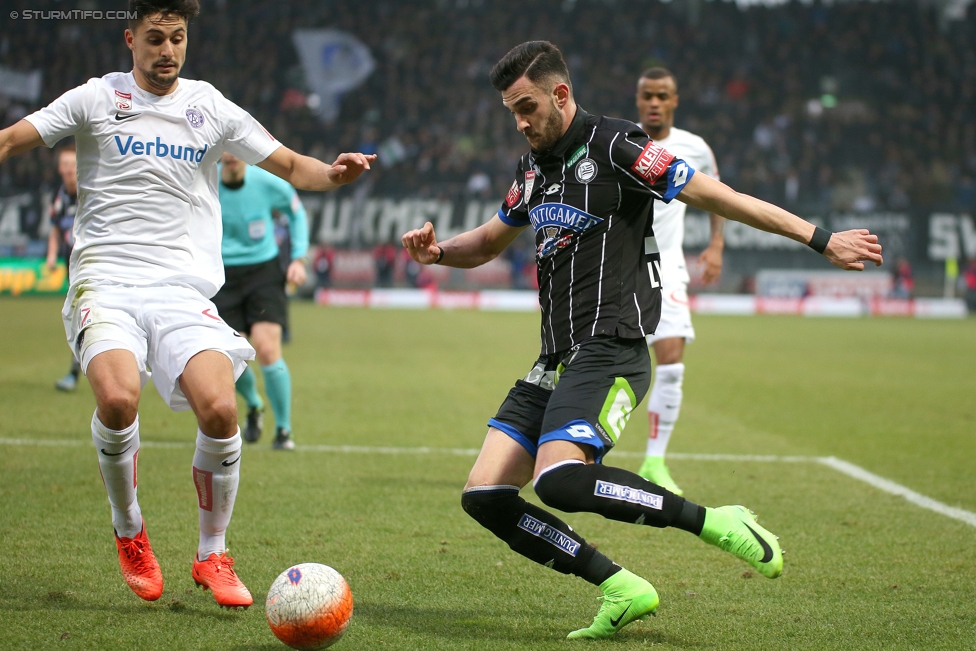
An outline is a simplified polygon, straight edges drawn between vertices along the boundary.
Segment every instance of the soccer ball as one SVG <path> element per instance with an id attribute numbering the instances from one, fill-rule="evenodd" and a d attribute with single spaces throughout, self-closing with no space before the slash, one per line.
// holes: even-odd
<path id="1" fill-rule="evenodd" d="M 303 563 L 292 567 L 281 573 L 270 587 L 266 601 L 266 614 L 271 629 L 277 638 L 290 647 L 301 650 L 323 649 L 335 643 L 345 632 L 353 612 L 353 598 L 349 587 L 342 575 L 329 566 L 313 563 Z"/>

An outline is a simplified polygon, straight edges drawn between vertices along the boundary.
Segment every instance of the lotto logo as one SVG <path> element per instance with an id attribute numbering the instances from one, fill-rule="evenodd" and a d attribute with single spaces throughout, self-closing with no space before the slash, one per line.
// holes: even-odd
<path id="1" fill-rule="evenodd" d="M 632 167 L 632 170 L 645 179 L 652 183 L 656 181 L 666 171 L 674 156 L 666 150 L 652 142 L 648 142 Z"/>
<path id="2" fill-rule="evenodd" d="M 580 425 L 574 425 L 566 428 L 566 432 L 574 438 L 581 439 L 587 439 L 595 437 L 595 434 L 593 430 L 589 425 L 582 424 Z"/>
<path id="3" fill-rule="evenodd" d="M 676 167 L 673 176 L 672 185 L 677 188 L 683 186 L 687 181 L 689 168 L 685 163 L 681 162 Z"/>

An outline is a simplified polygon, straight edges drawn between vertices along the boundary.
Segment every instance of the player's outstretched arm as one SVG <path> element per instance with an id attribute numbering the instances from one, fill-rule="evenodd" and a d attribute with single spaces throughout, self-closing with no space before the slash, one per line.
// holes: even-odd
<path id="1" fill-rule="evenodd" d="M 525 227 L 512 227 L 501 221 L 496 215 L 491 220 L 475 229 L 460 234 L 438 244 L 432 223 L 427 221 L 421 229 L 414 229 L 404 234 L 401 239 L 403 245 L 414 260 L 423 264 L 440 264 L 460 268 L 473 268 L 486 263 L 495 258 L 516 239 Z"/>
<path id="2" fill-rule="evenodd" d="M 816 230 L 814 225 L 783 209 L 748 195 L 737 193 L 726 185 L 704 174 L 694 174 L 676 198 L 681 201 L 696 208 L 744 223 L 758 229 L 778 234 L 805 244 L 810 244 Z M 830 234 L 823 253 L 833 265 L 846 270 L 864 270 L 866 260 L 879 266 L 883 263 L 882 250 L 877 237 L 864 228 Z"/>
<path id="3" fill-rule="evenodd" d="M 376 160 L 376 154 L 368 155 L 357 153 L 344 153 L 339 155 L 333 164 L 329 165 L 311 157 L 299 154 L 282 145 L 263 161 L 258 166 L 287 181 L 297 189 L 311 191 L 328 191 L 356 180 L 364 171 L 370 169 L 370 163 Z"/>
<path id="4" fill-rule="evenodd" d="M 0 164 L 12 156 L 18 155 L 45 144 L 37 130 L 28 120 L 20 120 L 13 125 L 0 131 Z"/>

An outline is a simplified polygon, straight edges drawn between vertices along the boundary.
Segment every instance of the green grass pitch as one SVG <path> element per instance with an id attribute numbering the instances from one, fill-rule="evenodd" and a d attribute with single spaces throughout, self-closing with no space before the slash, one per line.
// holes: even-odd
<path id="1" fill-rule="evenodd" d="M 143 603 L 125 586 L 118 569 L 106 500 L 88 430 L 94 404 L 85 381 L 73 395 L 57 394 L 52 384 L 67 368 L 68 358 L 55 299 L 1 299 L 0 304 L 0 439 L 75 441 L 76 445 L 0 445 L 0 649 L 283 649 L 266 625 L 262 602 L 274 576 L 295 562 L 320 562 L 334 566 L 348 579 L 356 600 L 355 616 L 339 649 L 575 649 L 591 645 L 563 640 L 568 631 L 587 625 L 598 607 L 596 588 L 525 561 L 465 516 L 458 494 L 474 457 L 451 453 L 399 454 L 302 450 L 291 454 L 270 451 L 270 421 L 260 443 L 245 450 L 241 487 L 228 540 L 242 578 L 254 593 L 256 606 L 246 612 L 225 612 L 191 582 L 190 563 L 196 544 L 196 500 L 189 473 L 195 424 L 190 413 L 173 414 L 147 386 L 140 409 L 143 441 L 173 445 L 146 446 L 139 458 L 140 501 L 167 586 L 159 602 Z M 784 577 L 771 581 L 683 532 L 625 525 L 589 515 L 567 515 L 566 520 L 610 557 L 653 582 L 661 594 L 660 616 L 632 625 L 602 647 L 617 649 L 976 649 L 976 529 L 890 495 L 819 464 L 674 460 L 672 472 L 692 500 L 708 505 L 743 503 L 755 510 L 788 550 Z M 674 452 L 836 456 L 953 506 L 976 512 L 976 321 L 702 317 L 695 319 L 699 338 L 686 352 L 685 405 L 671 446 Z M 293 305 L 294 342 L 285 349 L 295 384 L 294 425 L 298 444 L 476 449 L 508 387 L 528 370 L 537 352 L 537 314 L 344 310 Z M 609 463 L 637 469 L 647 428 L 642 405 Z"/>

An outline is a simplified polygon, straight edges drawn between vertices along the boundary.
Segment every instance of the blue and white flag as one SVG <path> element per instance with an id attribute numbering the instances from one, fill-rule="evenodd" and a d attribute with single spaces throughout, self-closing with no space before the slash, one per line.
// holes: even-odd
<path id="1" fill-rule="evenodd" d="M 374 71 L 375 63 L 368 47 L 350 33 L 332 29 L 298 29 L 293 31 L 293 41 L 304 69 L 307 84 L 310 90 L 319 96 L 320 102 L 315 111 L 323 121 L 332 122 L 338 117 L 340 99 L 342 94 L 360 85 Z"/>

